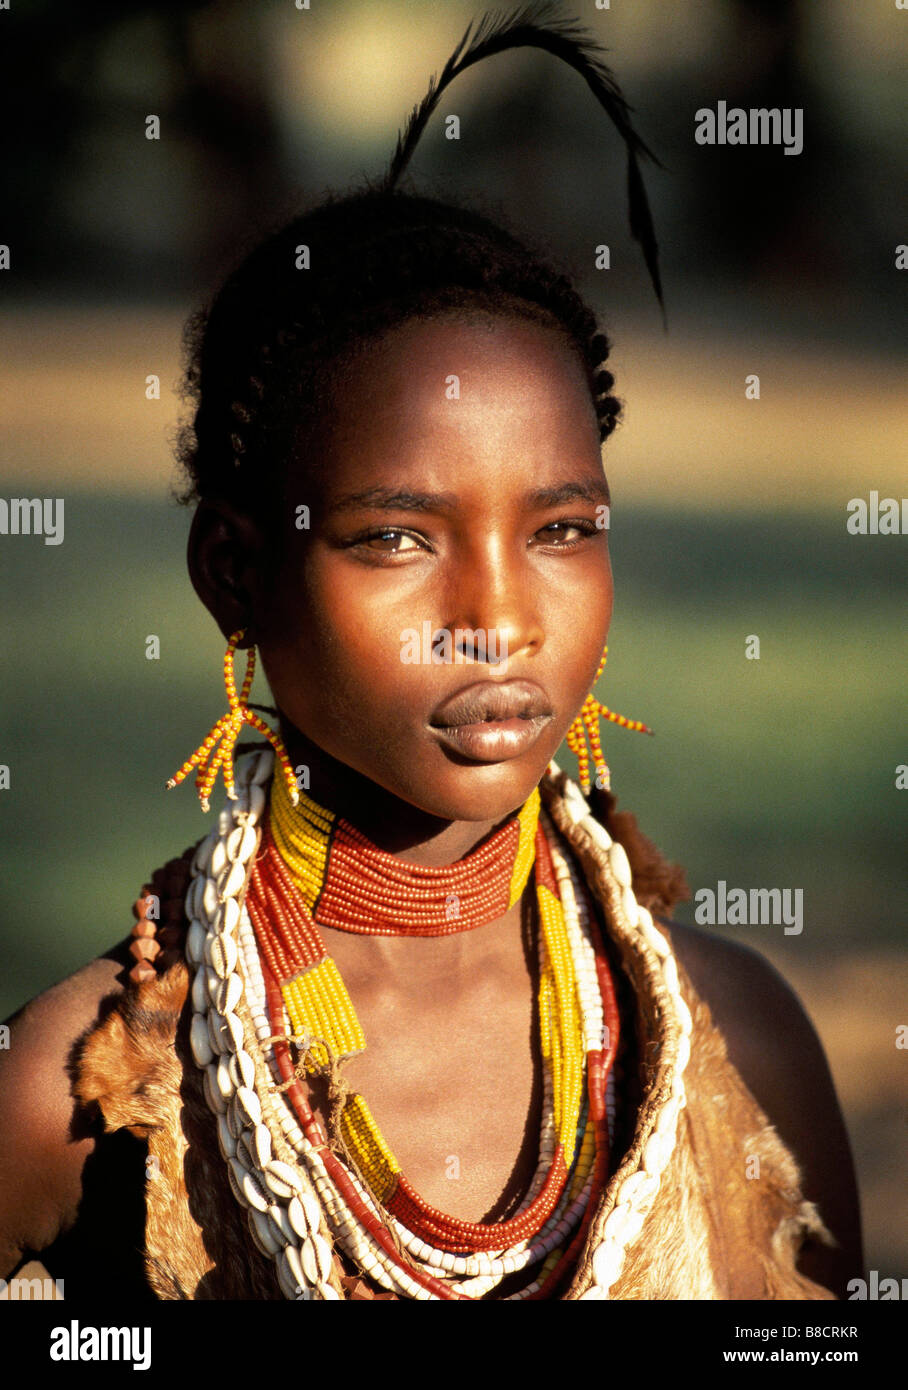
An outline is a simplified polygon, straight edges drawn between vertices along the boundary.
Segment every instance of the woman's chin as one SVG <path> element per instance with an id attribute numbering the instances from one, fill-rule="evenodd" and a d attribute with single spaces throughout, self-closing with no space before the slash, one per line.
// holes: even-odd
<path id="1" fill-rule="evenodd" d="M 453 821 L 497 821 L 510 815 L 527 800 L 544 775 L 550 758 L 517 758 L 495 763 L 452 760 L 448 767 L 430 782 L 409 788 L 405 798 L 421 809 L 442 819 Z"/>

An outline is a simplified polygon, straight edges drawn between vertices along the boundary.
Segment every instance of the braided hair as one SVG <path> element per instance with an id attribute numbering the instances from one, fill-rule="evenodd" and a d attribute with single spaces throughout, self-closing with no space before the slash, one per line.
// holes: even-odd
<path id="1" fill-rule="evenodd" d="M 633 130 L 623 96 L 592 40 L 556 14 L 552 0 L 507 15 L 485 15 L 471 40 L 471 25 L 441 74 L 412 113 L 384 179 L 343 196 L 334 194 L 267 237 L 231 274 L 209 308 L 189 319 L 185 392 L 195 403 L 194 420 L 181 431 L 177 452 L 188 478 L 184 502 L 219 497 L 254 513 L 277 504 L 287 462 L 307 429 L 310 441 L 332 405 L 337 407 L 340 376 L 357 352 L 391 328 L 407 320 L 452 312 L 469 317 L 479 312 L 528 319 L 558 329 L 573 346 L 586 374 L 602 442 L 613 432 L 622 408 L 606 365 L 611 343 L 570 281 L 502 225 L 473 209 L 401 191 L 396 185 L 443 89 L 466 66 L 512 46 L 536 46 L 553 53 L 581 73 L 622 134 L 627 148 L 631 230 L 641 244 L 661 304 L 656 245 L 636 155 L 655 158 Z"/>

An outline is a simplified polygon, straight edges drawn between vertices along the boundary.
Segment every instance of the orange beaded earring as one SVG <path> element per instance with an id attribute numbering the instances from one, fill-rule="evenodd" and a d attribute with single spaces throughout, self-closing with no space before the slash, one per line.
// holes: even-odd
<path id="1" fill-rule="evenodd" d="M 281 766 L 292 805 L 298 805 L 299 797 L 295 778 L 282 740 L 246 703 L 252 684 L 255 668 L 255 647 L 248 650 L 246 670 L 241 690 L 237 695 L 234 672 L 234 656 L 237 644 L 242 639 L 245 630 L 238 630 L 229 639 L 223 667 L 229 710 L 214 726 L 205 740 L 166 785 L 169 790 L 182 782 L 197 764 L 196 784 L 203 812 L 209 811 L 209 799 L 219 768 L 223 767 L 224 782 L 228 798 L 237 800 L 233 774 L 233 751 L 242 726 L 246 723 L 265 735 L 273 747 Z"/>
<path id="2" fill-rule="evenodd" d="M 612 711 L 589 693 L 586 698 L 580 711 L 565 735 L 567 744 L 578 760 L 578 777 L 584 794 L 590 794 L 588 739 L 597 775 L 597 786 L 610 791 L 610 773 L 602 752 L 599 731 L 599 718 L 603 717 L 627 729 L 652 734 L 652 730 L 640 721 L 630 720 Z M 598 680 L 606 664 L 608 649 L 606 644 L 593 683 Z"/>

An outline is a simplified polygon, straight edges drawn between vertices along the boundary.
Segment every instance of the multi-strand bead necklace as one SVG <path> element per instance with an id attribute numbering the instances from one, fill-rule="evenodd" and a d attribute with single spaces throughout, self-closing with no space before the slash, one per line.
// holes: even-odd
<path id="1" fill-rule="evenodd" d="M 278 1072 L 305 1137 L 320 1154 L 335 1194 L 332 1227 L 343 1248 L 387 1288 L 415 1285 L 424 1297 L 480 1297 L 519 1269 L 540 1266 L 518 1297 L 547 1296 L 575 1260 L 608 1171 L 607 1081 L 619 1034 L 614 993 L 597 927 L 583 889 L 554 845 L 554 831 L 540 823 L 538 790 L 517 814 L 467 858 L 443 870 L 413 865 L 380 851 L 355 829 L 302 794 L 294 809 L 282 779 L 273 779 L 268 824 L 249 881 L 244 904 L 255 933 Z M 504 914 L 520 897 L 534 867 L 540 931 L 539 1020 L 545 1079 L 544 1118 L 536 1177 L 519 1211 L 507 1221 L 484 1224 L 454 1219 L 425 1203 L 401 1171 L 361 1095 L 348 1094 L 339 1123 L 350 1168 L 333 1150 L 296 1077 L 286 1035 L 307 1040 L 303 1066 L 311 1073 L 363 1050 L 366 1040 L 336 965 L 327 954 L 317 923 L 366 934 L 435 936 L 473 929 Z"/>
<path id="2" fill-rule="evenodd" d="M 294 1037 L 278 984 L 267 987 L 253 925 L 244 902 L 266 819 L 274 756 L 267 749 L 240 757 L 236 769 L 236 796 L 219 812 L 217 825 L 194 852 L 185 907 L 189 922 L 184 951 L 192 975 L 190 1040 L 235 1198 L 245 1212 L 252 1241 L 272 1262 L 285 1297 L 330 1300 L 345 1296 L 332 1247 L 393 1293 L 418 1300 L 478 1298 L 495 1289 L 506 1275 L 531 1278 L 530 1268 L 571 1240 L 563 1257 L 566 1272 L 577 1248 L 580 1260 L 565 1298 L 607 1299 L 621 1272 L 627 1251 L 640 1236 L 673 1153 L 685 1094 L 683 1075 L 689 1057 L 692 1020 L 682 995 L 671 946 L 634 895 L 627 855 L 593 816 L 577 787 L 552 762 L 546 780 L 546 797 L 557 831 L 544 821 L 574 962 L 595 969 L 599 939 L 576 875 L 592 873 L 613 934 L 631 950 L 658 1005 L 660 1047 L 653 1063 L 654 1098 L 636 1124 L 633 1146 L 612 1175 L 600 1202 L 580 1187 L 580 1164 L 541 1236 L 503 1250 L 456 1254 L 418 1240 L 380 1206 L 353 1166 L 340 1164 L 295 1072 L 288 1044 L 310 1049 L 313 1037 Z M 523 1206 L 534 1201 L 544 1181 L 556 1138 L 548 1068 L 538 1171 Z M 538 1297 L 543 1288 L 541 1271 L 509 1299 Z M 610 1075 L 606 1088 L 606 1110 L 613 1130 L 613 1087 Z M 580 988 L 587 1018 L 596 990 Z M 277 1038 L 269 1014 L 269 1001 L 282 1026 Z M 381 1222 L 377 1235 L 370 1234 L 367 1217 Z M 589 1031 L 605 1038 L 602 1020 Z M 599 979 L 606 992 L 607 971 L 600 968 Z M 297 1115 L 304 1117 L 311 1139 L 303 1131 Z"/>

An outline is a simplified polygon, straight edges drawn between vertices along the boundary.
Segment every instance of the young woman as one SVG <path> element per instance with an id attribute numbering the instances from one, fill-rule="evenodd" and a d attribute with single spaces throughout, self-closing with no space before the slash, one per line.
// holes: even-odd
<path id="1" fill-rule="evenodd" d="M 591 689 L 602 669 L 613 600 L 601 447 L 619 418 L 605 336 L 571 285 L 500 228 L 472 212 L 399 192 L 396 183 L 439 92 L 469 61 L 523 42 L 548 48 L 580 69 L 629 142 L 635 215 L 653 272 L 656 264 L 625 106 L 592 47 L 544 8 L 480 30 L 414 117 L 383 185 L 323 204 L 267 240 L 232 275 L 195 330 L 191 381 L 199 406 L 182 450 L 197 507 L 188 550 L 192 582 L 226 639 L 227 713 L 173 781 L 195 768 L 204 805 L 222 772 L 227 795 L 210 836 L 154 875 L 139 895 L 134 936 L 18 1013 L 3 1064 L 0 1216 L 4 1276 L 37 1251 L 72 1294 L 111 1285 L 156 1298 L 827 1299 L 862 1268 L 849 1146 L 821 1047 L 796 998 L 760 955 L 667 920 L 685 887 L 608 792 Z M 588 802 L 552 760 L 566 736 L 595 783 Z M 271 726 L 247 702 L 256 650 L 275 700 Z M 266 738 L 234 761 L 236 734 L 250 723 Z M 240 689 L 232 669 L 237 650 L 250 658 Z"/>

